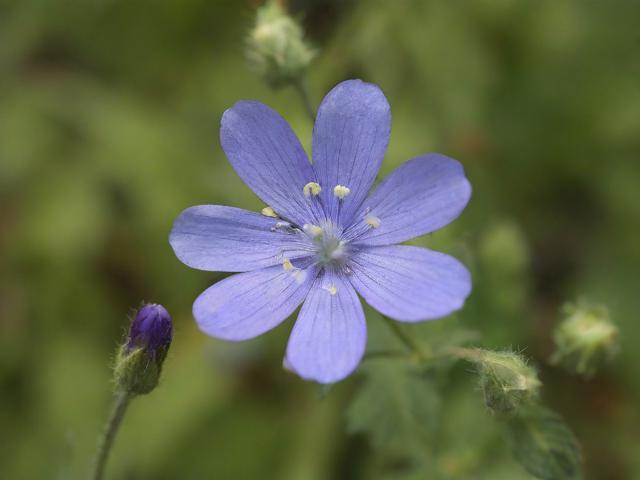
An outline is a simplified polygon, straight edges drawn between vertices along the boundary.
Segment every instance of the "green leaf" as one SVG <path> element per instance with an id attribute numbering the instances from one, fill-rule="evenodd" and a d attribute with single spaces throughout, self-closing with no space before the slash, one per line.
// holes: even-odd
<path id="1" fill-rule="evenodd" d="M 432 380 L 425 376 L 413 366 L 402 360 L 381 359 L 368 361 L 366 380 L 354 399 L 347 412 L 348 430 L 353 433 L 364 433 L 368 435 L 373 446 L 377 448 L 386 447 L 390 448 L 406 446 L 421 442 L 435 429 L 440 405 L 440 400 Z"/>
<path id="2" fill-rule="evenodd" d="M 582 461 L 579 443 L 574 435 L 559 415 L 545 408 L 537 406 L 528 409 L 525 413 L 510 420 L 507 424 L 507 433 L 515 459 L 530 473 L 536 477 L 545 480 L 573 480 L 582 478 L 581 467 Z"/>

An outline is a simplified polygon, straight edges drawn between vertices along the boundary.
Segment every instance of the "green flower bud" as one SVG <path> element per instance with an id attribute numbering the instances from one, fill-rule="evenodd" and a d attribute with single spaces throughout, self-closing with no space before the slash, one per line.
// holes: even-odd
<path id="1" fill-rule="evenodd" d="M 172 339 L 172 321 L 170 315 L 163 306 L 156 304 L 148 304 L 139 309 L 131 325 L 128 336 L 124 344 L 119 348 L 114 369 L 114 376 L 117 389 L 130 395 L 136 395 L 149 393 L 157 386 L 163 363 Z"/>
<path id="2" fill-rule="evenodd" d="M 619 350 L 618 338 L 619 334 L 618 328 L 610 319 L 608 311 L 605 306 L 575 305 L 568 304 L 564 308 L 565 317 L 556 328 L 553 335 L 556 349 L 550 359 L 551 364 L 561 365 L 570 372 L 579 374 L 587 378 L 592 376 L 601 365 L 610 361 Z"/>
<path id="3" fill-rule="evenodd" d="M 537 399 L 541 383 L 534 368 L 530 366 L 522 356 L 513 352 L 498 352 L 477 349 L 474 354 L 465 357 L 476 364 L 480 380 L 480 386 L 483 393 L 486 406 L 495 414 L 507 414 L 515 412 L 519 407 L 530 404 Z"/>
<path id="4" fill-rule="evenodd" d="M 288 14 L 278 1 L 271 0 L 261 7 L 257 9 L 256 24 L 249 34 L 247 41 L 247 58 L 251 67 L 270 85 L 275 88 L 300 81 L 316 52 L 305 43 L 301 26 L 292 18 Z"/>

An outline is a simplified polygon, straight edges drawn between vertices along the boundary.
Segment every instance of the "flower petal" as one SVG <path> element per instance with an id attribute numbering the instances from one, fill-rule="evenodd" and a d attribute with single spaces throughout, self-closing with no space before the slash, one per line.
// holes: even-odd
<path id="1" fill-rule="evenodd" d="M 292 259 L 309 256 L 312 247 L 307 236 L 298 230 L 277 226 L 280 220 L 237 208 L 213 205 L 202 205 L 188 208 L 179 215 L 175 222 L 169 238 L 170 243 L 179 259 L 188 266 L 202 270 L 235 272 L 250 271 L 282 263 L 285 258 Z"/>
<path id="2" fill-rule="evenodd" d="M 317 275 L 317 270 L 312 266 L 305 269 L 296 268 L 288 270 L 279 265 L 255 271 L 235 274 L 211 286 L 196 299 L 193 306 L 193 314 L 201 330 L 211 336 L 225 340 L 238 341 L 256 337 L 279 325 L 297 308 L 307 294 Z"/>
<path id="3" fill-rule="evenodd" d="M 400 321 L 413 322 L 443 317 L 462 307 L 471 290 L 471 275 L 463 264 L 449 255 L 414 246 L 387 246 L 365 249 L 353 256 L 351 265 L 353 272 L 350 278 L 352 284 L 368 304 L 383 314 Z"/>
<path id="4" fill-rule="evenodd" d="M 356 80 L 349 80 L 339 84 L 330 91 L 323 100 L 319 108 L 313 132 L 312 148 L 313 152 L 313 164 L 322 188 L 321 196 L 328 218 L 342 225 L 347 225 L 366 196 L 375 179 L 386 150 L 390 133 L 391 118 L 389 105 L 382 91 L 375 85 Z M 343 200 L 339 200 L 333 192 L 336 185 L 347 187 L 351 191 Z"/>
<path id="5" fill-rule="evenodd" d="M 326 384 L 340 381 L 353 372 L 362 359 L 366 345 L 366 323 L 361 303 L 349 282 L 340 275 L 325 269 L 325 272 L 318 277 L 302 307 L 291 334 L 288 344 L 285 365 L 304 379 L 311 380 Z"/>
<path id="6" fill-rule="evenodd" d="M 471 187 L 459 162 L 439 154 L 430 154 L 409 160 L 389 174 L 363 204 L 355 222 L 345 235 L 358 238 L 357 242 L 369 245 L 388 245 L 402 242 L 439 229 L 451 222 L 460 215 L 470 199 Z M 376 228 L 371 228 L 366 222 L 376 219 Z"/>
<path id="7" fill-rule="evenodd" d="M 303 194 L 303 187 L 310 182 L 316 182 L 315 173 L 301 144 L 285 120 L 271 108 L 257 101 L 240 101 L 223 113 L 220 134 L 221 144 L 231 164 L 243 181 L 266 203 L 283 217 L 301 226 L 305 223 L 318 223 L 320 207 Z"/>

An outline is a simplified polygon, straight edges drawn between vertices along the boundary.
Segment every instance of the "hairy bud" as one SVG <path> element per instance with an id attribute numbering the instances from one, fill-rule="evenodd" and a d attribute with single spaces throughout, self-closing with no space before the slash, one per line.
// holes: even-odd
<path id="1" fill-rule="evenodd" d="M 481 389 L 483 393 L 486 406 L 495 414 L 507 414 L 515 412 L 519 407 L 530 404 L 537 399 L 541 383 L 534 368 L 530 366 L 522 356 L 513 352 L 498 352 L 477 349 L 465 358 L 476 364 L 480 380 Z"/>
<path id="2" fill-rule="evenodd" d="M 150 392 L 157 386 L 163 363 L 172 339 L 172 318 L 162 305 L 156 304 L 146 304 L 138 310 L 133 320 L 125 343 L 119 348 L 114 371 L 115 382 L 118 389 L 131 395 L 145 394 Z"/>
<path id="3" fill-rule="evenodd" d="M 247 57 L 251 67 L 272 87 L 279 87 L 300 81 L 315 54 L 315 50 L 309 47 L 304 40 L 302 27 L 292 18 L 286 12 L 279 2 L 271 0 L 257 10 L 255 27 L 250 31 L 247 42 Z"/>
<path id="4" fill-rule="evenodd" d="M 619 332 L 618 327 L 611 321 L 606 307 L 589 305 L 569 305 L 564 306 L 565 317 L 556 328 L 553 335 L 556 349 L 550 359 L 552 364 L 561 365 L 569 371 L 587 377 L 592 376 L 601 365 L 611 360 L 619 350 L 618 340 Z"/>

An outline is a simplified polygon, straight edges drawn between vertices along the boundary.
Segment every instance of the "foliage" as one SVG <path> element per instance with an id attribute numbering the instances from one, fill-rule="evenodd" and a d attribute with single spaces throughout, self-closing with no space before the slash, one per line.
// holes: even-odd
<path id="1" fill-rule="evenodd" d="M 365 369 L 366 381 L 348 409 L 348 430 L 357 433 L 366 433 L 375 448 L 389 448 L 401 451 L 409 445 L 418 445 L 425 441 L 436 428 L 441 400 L 434 382 L 416 368 L 407 365 L 405 361 L 382 359 L 370 361 Z"/>
<path id="2" fill-rule="evenodd" d="M 508 437 L 515 457 L 533 476 L 545 480 L 570 480 L 582 478 L 581 471 L 581 453 L 577 440 L 560 416 L 550 410 L 540 407 L 533 407 L 514 418 L 509 419 L 507 426 Z"/>

